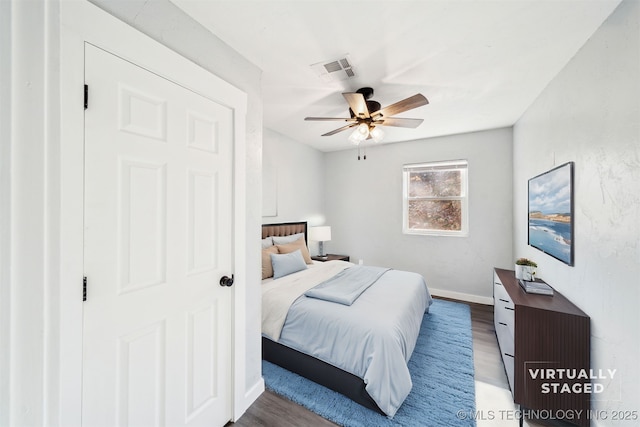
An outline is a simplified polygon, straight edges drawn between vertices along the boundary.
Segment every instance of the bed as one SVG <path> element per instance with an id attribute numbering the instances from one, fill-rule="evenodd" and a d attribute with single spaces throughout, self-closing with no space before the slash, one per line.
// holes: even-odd
<path id="1" fill-rule="evenodd" d="M 262 225 L 263 271 L 262 294 L 262 358 L 343 394 L 357 403 L 392 418 L 410 391 L 412 385 L 407 363 L 414 349 L 422 320 L 432 301 L 424 279 L 419 274 L 377 267 L 359 266 L 343 261 L 315 262 L 310 259 L 307 246 L 307 222 Z M 281 266 L 295 258 L 299 269 L 291 273 Z M 303 259 L 305 267 L 298 265 Z"/>

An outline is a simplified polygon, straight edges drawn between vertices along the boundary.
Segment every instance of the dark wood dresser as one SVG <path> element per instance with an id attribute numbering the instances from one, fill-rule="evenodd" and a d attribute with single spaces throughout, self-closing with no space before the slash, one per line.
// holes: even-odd
<path id="1" fill-rule="evenodd" d="M 494 268 L 494 324 L 503 361 L 515 403 L 519 404 L 526 418 L 534 418 L 537 412 L 580 426 L 589 426 L 590 394 L 590 379 L 579 378 L 590 372 L 590 318 L 556 290 L 554 296 L 527 294 L 518 283 L 514 271 Z"/>

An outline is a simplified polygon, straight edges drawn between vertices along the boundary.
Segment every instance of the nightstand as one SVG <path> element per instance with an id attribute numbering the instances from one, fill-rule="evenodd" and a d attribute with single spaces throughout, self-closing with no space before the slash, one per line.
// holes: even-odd
<path id="1" fill-rule="evenodd" d="M 328 254 L 324 257 L 316 256 L 312 256 L 311 259 L 313 260 L 322 262 L 336 260 L 346 261 L 349 262 L 351 258 L 347 255 Z"/>

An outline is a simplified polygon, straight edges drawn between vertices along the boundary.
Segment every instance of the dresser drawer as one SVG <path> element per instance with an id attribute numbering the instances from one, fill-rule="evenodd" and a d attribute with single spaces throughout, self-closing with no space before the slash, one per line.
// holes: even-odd
<path id="1" fill-rule="evenodd" d="M 494 307 L 494 325 L 501 351 L 509 353 L 510 355 L 514 355 L 515 318 L 515 311 L 499 299 Z"/>
<path id="2" fill-rule="evenodd" d="M 494 297 L 494 304 L 497 305 L 499 301 L 509 308 L 514 309 L 514 305 L 508 293 L 497 276 L 494 276 L 494 285 L 493 289 Z"/>
<path id="3" fill-rule="evenodd" d="M 511 356 L 514 356 L 515 347 L 514 344 L 515 340 L 513 331 L 509 324 L 505 322 L 500 321 L 496 320 L 494 324 L 500 350 L 503 355 L 505 353 Z"/>
<path id="4" fill-rule="evenodd" d="M 513 356 L 502 353 L 502 358 L 509 384 L 512 394 L 514 393 L 514 366 L 515 360 Z"/>
<path id="5" fill-rule="evenodd" d="M 499 321 L 508 324 L 512 333 L 515 332 L 514 324 L 515 322 L 515 306 L 509 295 L 504 287 L 497 278 L 494 278 L 494 316 L 496 323 Z"/>
<path id="6" fill-rule="evenodd" d="M 506 303 L 501 300 L 497 300 L 494 306 L 494 320 L 496 324 L 501 323 L 505 324 L 508 328 L 512 337 L 515 332 L 515 310 L 511 307 L 509 303 Z"/>

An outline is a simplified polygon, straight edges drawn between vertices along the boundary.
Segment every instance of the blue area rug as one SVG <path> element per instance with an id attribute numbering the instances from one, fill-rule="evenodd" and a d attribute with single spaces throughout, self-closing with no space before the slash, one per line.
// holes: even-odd
<path id="1" fill-rule="evenodd" d="M 263 361 L 263 372 L 266 388 L 299 404 L 335 423 L 347 427 L 426 426 L 430 427 L 475 426 L 475 421 L 467 415 L 475 412 L 475 390 L 471 323 L 469 305 L 440 300 L 434 300 L 428 314 L 424 316 L 416 347 L 408 364 L 413 384 L 411 392 L 392 420 L 357 404 L 344 396 L 271 363 Z"/>

